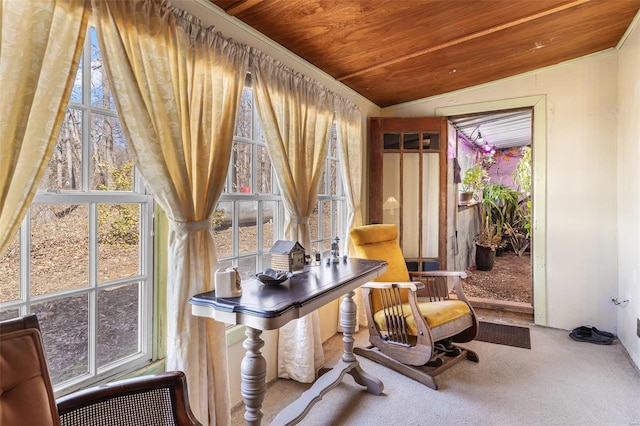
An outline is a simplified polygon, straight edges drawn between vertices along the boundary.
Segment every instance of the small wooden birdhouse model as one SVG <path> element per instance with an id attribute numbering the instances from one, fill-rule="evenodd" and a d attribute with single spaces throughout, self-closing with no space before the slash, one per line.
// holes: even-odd
<path id="1" fill-rule="evenodd" d="M 280 270 L 294 272 L 303 269 L 305 264 L 305 249 L 296 241 L 277 240 L 270 250 L 271 256 L 271 268 L 275 270 Z"/>

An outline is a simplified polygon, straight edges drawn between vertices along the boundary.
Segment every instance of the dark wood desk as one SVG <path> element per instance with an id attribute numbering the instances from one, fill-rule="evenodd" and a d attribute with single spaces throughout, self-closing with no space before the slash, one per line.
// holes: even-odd
<path id="1" fill-rule="evenodd" d="M 244 417 L 248 425 L 259 425 L 263 415 L 261 408 L 266 390 L 266 362 L 260 351 L 264 344 L 260 336 L 263 330 L 277 329 L 293 319 L 299 318 L 344 295 L 341 306 L 344 352 L 342 358 L 334 368 L 320 377 L 299 399 L 284 409 L 274 420 L 274 425 L 290 425 L 298 423 L 324 394 L 339 384 L 345 373 L 353 376 L 356 382 L 366 387 L 368 392 L 378 395 L 384 390 L 381 381 L 363 371 L 353 353 L 353 334 L 356 324 L 356 307 L 353 301 L 353 290 L 385 272 L 387 264 L 382 261 L 359 259 L 348 259 L 328 264 L 324 258 L 320 265 L 309 266 L 280 285 L 266 286 L 254 279 L 242 281 L 242 296 L 237 298 L 216 298 L 214 292 L 203 293 L 192 297 L 189 301 L 192 305 L 192 313 L 197 316 L 207 317 L 227 323 L 247 325 L 246 339 L 243 345 L 246 351 L 241 367 L 242 384 L 241 391 L 246 410 Z"/>

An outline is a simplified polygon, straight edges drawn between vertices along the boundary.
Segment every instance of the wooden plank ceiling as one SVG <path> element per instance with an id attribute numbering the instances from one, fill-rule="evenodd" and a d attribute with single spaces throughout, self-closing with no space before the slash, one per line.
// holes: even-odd
<path id="1" fill-rule="evenodd" d="M 225 11 L 314 65 L 378 105 L 383 107 L 432 96 L 496 80 L 576 58 L 616 46 L 640 8 L 640 0 L 298 0 L 209 0 Z"/>

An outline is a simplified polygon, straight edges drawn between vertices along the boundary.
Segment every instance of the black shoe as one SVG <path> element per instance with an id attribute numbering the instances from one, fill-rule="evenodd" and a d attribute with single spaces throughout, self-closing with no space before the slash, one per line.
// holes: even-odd
<path id="1" fill-rule="evenodd" d="M 587 333 L 591 332 L 610 338 L 615 338 L 615 334 L 605 331 L 599 330 L 595 327 L 584 326 L 580 326 L 580 327 L 574 329 L 571 331 L 578 333 Z"/>
<path id="2" fill-rule="evenodd" d="M 572 340 L 583 342 L 587 342 L 602 345 L 611 345 L 613 341 L 613 338 L 602 335 L 595 332 L 590 328 L 586 327 L 578 327 L 572 331 L 569 335 Z"/>

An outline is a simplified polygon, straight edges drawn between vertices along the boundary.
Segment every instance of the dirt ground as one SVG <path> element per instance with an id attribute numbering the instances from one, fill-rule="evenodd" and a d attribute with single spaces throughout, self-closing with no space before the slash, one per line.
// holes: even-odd
<path id="1" fill-rule="evenodd" d="M 467 271 L 468 275 L 467 279 L 463 281 L 463 290 L 467 296 L 496 300 L 517 302 L 532 303 L 532 281 L 530 255 L 527 251 L 521 258 L 512 252 L 506 252 L 501 256 L 496 256 L 494 266 L 491 271 L 483 271 L 477 270 L 474 265 Z"/>

